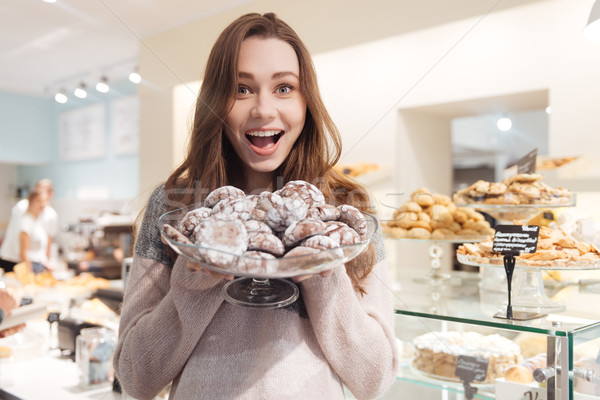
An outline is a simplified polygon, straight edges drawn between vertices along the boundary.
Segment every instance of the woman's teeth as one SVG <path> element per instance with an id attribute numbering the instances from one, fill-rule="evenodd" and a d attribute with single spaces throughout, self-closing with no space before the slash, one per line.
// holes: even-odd
<path id="1" fill-rule="evenodd" d="M 274 136 L 280 133 L 280 131 L 272 130 L 268 130 L 270 131 L 256 131 L 248 132 L 247 135 L 252 136 L 267 137 Z"/>
<path id="2" fill-rule="evenodd" d="M 266 130 L 264 131 L 252 131 L 246 133 L 247 140 L 256 148 L 267 149 L 273 148 L 279 140 L 283 132 L 284 131 L 272 130 Z"/>

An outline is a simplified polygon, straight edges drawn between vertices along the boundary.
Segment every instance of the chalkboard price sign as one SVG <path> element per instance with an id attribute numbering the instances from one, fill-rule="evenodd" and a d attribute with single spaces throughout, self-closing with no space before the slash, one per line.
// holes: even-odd
<path id="1" fill-rule="evenodd" d="M 533 225 L 497 225 L 493 245 L 493 250 L 500 253 L 513 255 L 517 256 L 521 253 L 534 253 L 537 248 L 537 244 L 539 233 L 539 226 Z"/>
<path id="2" fill-rule="evenodd" d="M 455 371 L 455 375 L 460 378 L 463 383 L 465 396 L 468 399 L 472 399 L 478 388 L 474 388 L 470 385 L 472 381 L 484 382 L 487 375 L 488 360 L 482 357 L 478 357 L 459 355 L 457 359 L 457 365 Z"/>

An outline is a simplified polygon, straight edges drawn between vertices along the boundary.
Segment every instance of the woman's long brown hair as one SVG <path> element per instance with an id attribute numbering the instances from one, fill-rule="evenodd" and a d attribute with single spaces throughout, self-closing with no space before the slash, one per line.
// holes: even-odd
<path id="1" fill-rule="evenodd" d="M 243 186 L 244 180 L 242 163 L 225 135 L 225 119 L 235 101 L 238 82 L 238 57 L 241 43 L 249 37 L 274 38 L 284 41 L 293 47 L 298 59 L 300 74 L 300 89 L 307 103 L 307 108 L 304 128 L 287 158 L 274 174 L 273 187 L 279 188 L 291 180 L 303 180 L 315 184 L 323 193 L 328 202 L 334 204 L 350 204 L 366 212 L 372 212 L 373 208 L 366 190 L 358 184 L 333 170 L 341 154 L 342 143 L 339 132 L 325 108 L 318 89 L 316 74 L 309 52 L 297 35 L 287 24 L 271 13 L 263 14 L 251 13 L 238 18 L 221 33 L 210 53 L 196 104 L 194 120 L 186 156 L 183 162 L 170 176 L 164 186 L 169 206 L 173 209 L 193 204 L 204 199 L 212 190 L 225 185 Z M 374 252 L 370 249 L 345 266 L 356 290 L 365 293 L 359 282 L 370 273 L 374 263 Z"/>

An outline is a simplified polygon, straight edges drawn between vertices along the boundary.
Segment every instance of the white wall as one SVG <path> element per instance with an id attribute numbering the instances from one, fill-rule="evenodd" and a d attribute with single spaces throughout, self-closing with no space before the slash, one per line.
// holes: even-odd
<path id="1" fill-rule="evenodd" d="M 593 1 L 554 0 L 512 9 L 481 18 L 474 18 L 315 56 L 322 89 L 328 106 L 345 135 L 345 147 L 361 140 L 361 152 L 351 152 L 348 157 L 356 160 L 370 155 L 378 160 L 396 160 L 396 169 L 410 169 L 418 165 L 396 157 L 398 150 L 383 143 L 393 143 L 397 136 L 394 124 L 397 109 L 411 109 L 433 104 L 448 103 L 528 91 L 549 90 L 552 112 L 549 123 L 549 153 L 554 155 L 575 154 L 600 148 L 600 136 L 596 133 L 600 122 L 600 73 L 600 45 L 583 40 L 581 33 Z"/>

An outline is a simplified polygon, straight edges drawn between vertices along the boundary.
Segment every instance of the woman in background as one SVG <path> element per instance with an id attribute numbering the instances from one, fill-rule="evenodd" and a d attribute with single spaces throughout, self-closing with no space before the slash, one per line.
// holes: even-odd
<path id="1" fill-rule="evenodd" d="M 25 263 L 33 272 L 38 273 L 42 271 L 46 268 L 50 256 L 51 242 L 50 238 L 45 228 L 43 220 L 41 216 L 49 200 L 48 191 L 33 189 L 28 196 L 28 206 L 27 211 L 22 217 L 20 221 L 19 236 L 19 250 L 20 262 Z"/>

